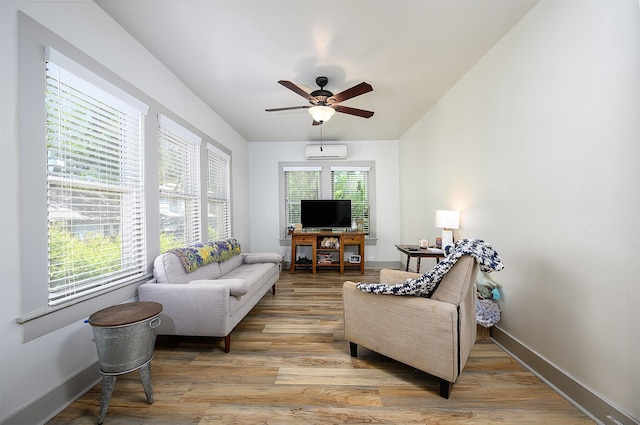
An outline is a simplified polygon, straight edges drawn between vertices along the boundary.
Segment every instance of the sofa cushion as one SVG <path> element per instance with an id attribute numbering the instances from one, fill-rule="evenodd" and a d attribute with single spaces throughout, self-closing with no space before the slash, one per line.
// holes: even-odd
<path id="1" fill-rule="evenodd" d="M 246 296 L 240 297 L 230 297 L 229 302 L 229 311 L 232 316 L 241 310 L 243 315 L 248 312 L 247 303 L 253 305 L 261 299 L 264 292 L 275 283 L 279 274 L 279 266 L 273 263 L 257 263 L 255 264 L 244 264 L 230 271 L 225 278 L 241 279 L 246 282 L 249 288 L 249 292 Z"/>
<path id="2" fill-rule="evenodd" d="M 230 295 L 237 297 L 247 294 L 249 290 L 249 286 L 247 282 L 243 279 L 217 279 L 213 280 L 194 280 L 189 283 L 191 284 L 202 283 L 206 284 L 217 285 L 228 287 L 230 291 Z"/>
<path id="3" fill-rule="evenodd" d="M 156 282 L 161 283 L 186 284 L 193 280 L 204 280 L 215 279 L 221 276 L 219 263 L 212 263 L 197 269 L 191 273 L 186 273 L 179 258 L 174 253 L 164 253 L 155 258 L 153 271 Z M 237 258 L 241 258 L 241 256 L 236 256 Z"/>
<path id="4" fill-rule="evenodd" d="M 231 279 L 243 279 L 250 287 L 255 284 L 263 284 L 268 278 L 269 273 L 268 272 L 271 268 L 275 267 L 273 263 L 256 263 L 254 264 L 244 264 L 230 271 L 225 277 Z"/>
<path id="5" fill-rule="evenodd" d="M 243 255 L 244 259 L 244 263 L 248 264 L 261 263 L 278 263 L 282 262 L 282 255 L 275 253 L 247 253 Z"/>

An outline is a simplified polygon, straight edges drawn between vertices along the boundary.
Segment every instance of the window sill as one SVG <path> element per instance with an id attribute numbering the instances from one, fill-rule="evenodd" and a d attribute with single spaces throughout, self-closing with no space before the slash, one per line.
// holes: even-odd
<path id="1" fill-rule="evenodd" d="M 43 309 L 25 314 L 16 318 L 16 322 L 23 326 L 23 342 L 27 342 L 81 320 L 86 320 L 90 315 L 99 310 L 137 297 L 137 289 L 140 284 L 152 278 L 151 274 L 145 277 L 91 294 L 60 305 L 48 307 Z"/>

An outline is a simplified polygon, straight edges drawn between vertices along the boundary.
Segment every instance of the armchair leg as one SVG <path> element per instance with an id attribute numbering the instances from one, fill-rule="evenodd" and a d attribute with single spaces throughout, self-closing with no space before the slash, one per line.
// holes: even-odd
<path id="1" fill-rule="evenodd" d="M 452 385 L 451 383 L 443 379 L 440 379 L 440 396 L 446 399 L 449 399 L 450 394 Z"/>
<path id="2" fill-rule="evenodd" d="M 272 295 L 275 295 L 276 293 L 276 286 L 275 282 L 272 286 Z"/>
<path id="3" fill-rule="evenodd" d="M 225 353 L 229 353 L 230 351 L 230 333 L 224 337 L 224 351 Z"/>
<path id="4" fill-rule="evenodd" d="M 350 355 L 353 357 L 357 357 L 357 344 L 353 343 L 354 342 L 349 342 L 350 346 Z"/>

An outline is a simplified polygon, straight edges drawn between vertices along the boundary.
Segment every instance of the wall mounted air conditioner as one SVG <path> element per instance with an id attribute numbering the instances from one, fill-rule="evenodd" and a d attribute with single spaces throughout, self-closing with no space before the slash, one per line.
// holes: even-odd
<path id="1" fill-rule="evenodd" d="M 306 159 L 312 159 L 316 160 L 321 159 L 347 159 L 347 145 L 339 144 L 324 144 L 322 145 L 306 145 L 305 152 Z"/>

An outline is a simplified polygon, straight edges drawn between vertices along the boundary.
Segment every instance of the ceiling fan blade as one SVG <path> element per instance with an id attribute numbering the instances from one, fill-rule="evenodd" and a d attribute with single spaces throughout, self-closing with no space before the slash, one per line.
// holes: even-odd
<path id="1" fill-rule="evenodd" d="M 285 80 L 279 80 L 278 83 L 298 94 L 308 100 L 312 102 L 316 103 L 316 99 L 309 93 L 304 90 L 295 84 L 289 81 Z"/>
<path id="2" fill-rule="evenodd" d="M 335 104 L 371 91 L 373 91 L 372 86 L 365 82 L 359 84 L 343 91 L 331 97 L 328 101 L 329 104 Z"/>
<path id="3" fill-rule="evenodd" d="M 365 118 L 369 118 L 374 115 L 374 112 L 355 108 L 339 105 L 333 105 L 332 107 L 338 112 L 357 116 Z"/>
<path id="4" fill-rule="evenodd" d="M 296 106 L 292 107 L 288 107 L 276 108 L 265 109 L 265 111 L 269 112 L 278 111 L 292 110 L 301 109 L 307 109 L 311 107 L 312 106 Z"/>

